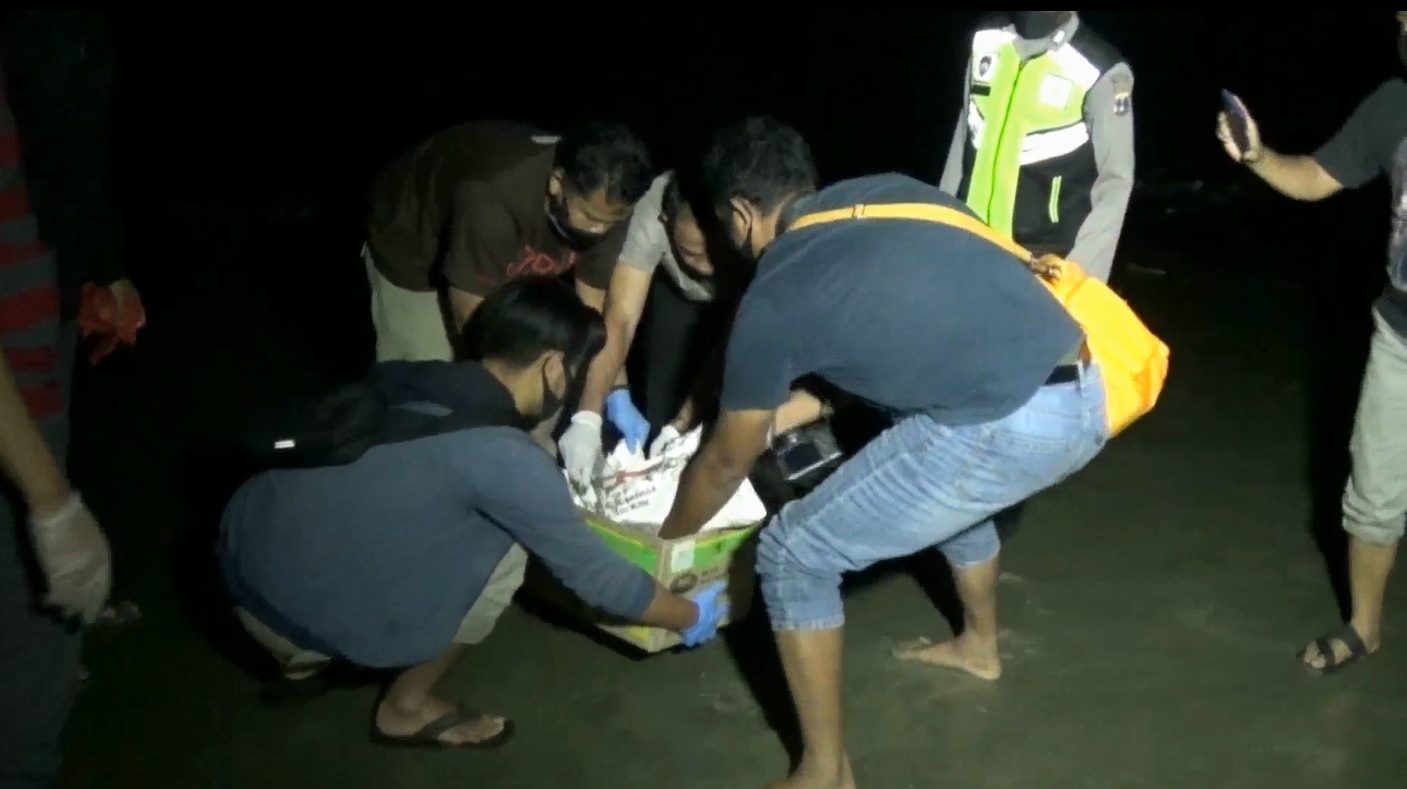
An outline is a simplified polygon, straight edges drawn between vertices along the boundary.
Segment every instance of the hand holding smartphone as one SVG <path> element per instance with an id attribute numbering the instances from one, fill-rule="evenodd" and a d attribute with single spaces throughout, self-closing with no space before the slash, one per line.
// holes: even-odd
<path id="1" fill-rule="evenodd" d="M 1249 128 L 1250 122 L 1246 112 L 1238 98 L 1228 90 L 1222 89 L 1221 97 L 1231 141 L 1235 146 L 1240 155 L 1241 160 L 1253 152 Z"/>

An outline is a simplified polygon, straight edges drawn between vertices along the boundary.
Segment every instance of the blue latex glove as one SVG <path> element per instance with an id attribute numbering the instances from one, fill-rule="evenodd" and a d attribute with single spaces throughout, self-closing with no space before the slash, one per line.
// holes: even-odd
<path id="1" fill-rule="evenodd" d="M 725 589 L 725 582 L 717 581 L 700 590 L 693 600 L 700 611 L 696 623 L 681 633 L 683 644 L 687 647 L 694 647 L 707 642 L 715 636 L 720 622 L 728 614 L 728 601 L 722 596 Z"/>
<path id="2" fill-rule="evenodd" d="M 627 389 L 621 388 L 610 392 L 605 401 L 606 416 L 620 433 L 629 451 L 634 454 L 640 450 L 650 433 L 650 424 L 634 404 Z"/>

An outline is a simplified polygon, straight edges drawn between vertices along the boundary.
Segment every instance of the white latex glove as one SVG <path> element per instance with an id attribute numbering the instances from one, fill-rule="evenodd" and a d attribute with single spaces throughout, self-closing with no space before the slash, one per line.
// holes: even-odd
<path id="1" fill-rule="evenodd" d="M 38 562 L 47 582 L 46 602 L 67 618 L 80 617 L 84 623 L 91 624 L 104 609 L 111 587 L 111 562 L 109 546 L 100 527 L 78 493 L 73 493 L 59 510 L 41 519 L 30 519 L 30 530 Z"/>
<path id="2" fill-rule="evenodd" d="M 570 425 L 558 442 L 558 446 L 568 478 L 578 487 L 585 488 L 590 484 L 592 474 L 602 454 L 602 415 L 587 411 L 579 411 L 570 419 Z"/>
<path id="3" fill-rule="evenodd" d="M 648 451 L 648 457 L 653 458 L 658 457 L 663 450 L 665 446 L 680 438 L 681 434 L 673 425 L 666 425 L 660 432 L 656 438 L 650 445 Z"/>

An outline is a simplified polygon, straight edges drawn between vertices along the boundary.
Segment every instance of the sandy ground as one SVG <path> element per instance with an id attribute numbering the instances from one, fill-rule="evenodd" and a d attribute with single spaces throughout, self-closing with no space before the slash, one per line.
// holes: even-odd
<path id="1" fill-rule="evenodd" d="M 850 750 L 861 787 L 1225 788 L 1397 787 L 1407 758 L 1400 739 L 1407 713 L 1407 651 L 1400 650 L 1406 585 L 1391 592 L 1384 652 L 1338 677 L 1317 678 L 1294 659 L 1298 648 L 1339 621 L 1335 598 L 1310 525 L 1331 522 L 1343 473 L 1344 438 L 1365 346 L 1366 292 L 1349 286 L 1325 295 L 1315 259 L 1329 248 L 1293 234 L 1283 246 L 1297 263 L 1293 272 L 1262 260 L 1250 271 L 1226 265 L 1226 248 L 1191 232 L 1162 260 L 1140 246 L 1134 229 L 1130 254 L 1169 273 L 1129 275 L 1124 289 L 1175 349 L 1173 381 L 1158 411 L 1119 439 L 1086 472 L 1033 502 L 1026 525 L 1005 551 L 1001 604 L 1006 675 L 995 685 L 890 659 L 891 644 L 917 635 L 941 639 L 950 629 L 923 588 L 935 556 L 876 572 L 849 593 L 846 678 Z M 218 434 L 223 414 L 299 380 L 342 349 L 366 343 L 358 299 L 327 296 L 317 267 L 293 276 L 292 295 L 274 296 L 269 271 L 293 271 L 252 241 L 207 232 L 170 240 L 194 267 L 191 283 L 150 289 L 151 324 L 139 350 L 91 375 L 80 403 L 76 474 L 114 534 L 122 596 L 138 600 L 147 615 L 140 624 L 89 644 L 91 679 L 72 718 L 66 787 L 254 787 L 316 785 L 347 787 L 754 787 L 786 772 L 786 715 L 765 627 L 758 616 L 702 650 L 638 660 L 514 607 L 491 638 L 446 679 L 445 693 L 517 719 L 520 737 L 499 753 L 387 752 L 366 741 L 374 690 L 342 692 L 290 710 L 261 708 L 251 654 L 218 612 L 203 548 L 213 521 L 209 474 L 192 451 Z M 1379 269 L 1376 240 L 1354 259 L 1369 275 Z M 348 242 L 346 267 L 359 272 Z"/>

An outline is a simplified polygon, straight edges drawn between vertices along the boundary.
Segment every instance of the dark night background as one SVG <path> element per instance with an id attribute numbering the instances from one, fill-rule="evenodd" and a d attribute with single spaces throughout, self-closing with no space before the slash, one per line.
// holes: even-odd
<path id="1" fill-rule="evenodd" d="M 349 10 L 125 11 L 109 15 L 116 52 L 116 194 L 125 232 L 123 261 L 145 297 L 149 325 L 138 346 L 81 375 L 72 472 L 113 537 L 120 597 L 139 601 L 147 616 L 132 632 L 94 639 L 88 662 L 93 674 L 72 724 L 69 786 L 236 786 L 337 781 L 350 786 L 544 786 L 656 786 L 691 773 L 705 786 L 758 785 L 784 768 L 780 747 L 761 723 L 709 722 L 746 728 L 746 757 L 720 732 L 702 740 L 674 717 L 647 718 L 643 701 L 734 670 L 723 657 L 699 654 L 628 663 L 576 636 L 542 635 L 529 617 L 506 623 L 460 683 L 487 694 L 527 723 L 516 755 L 431 764 L 370 754 L 359 734 L 369 697 L 283 718 L 256 709 L 252 679 L 212 654 L 230 654 L 203 555 L 221 500 L 199 459 L 250 402 L 307 381 L 355 376 L 372 357 L 365 279 L 357 254 L 367 179 L 391 157 L 438 130 L 469 118 L 511 117 L 555 129 L 578 116 L 621 117 L 645 133 L 665 167 L 689 154 L 719 125 L 749 111 L 776 114 L 807 135 L 826 180 L 895 169 L 934 181 L 956 117 L 971 26 L 981 13 L 810 6 L 771 16 L 730 4 L 594 14 L 551 7 L 369 13 Z M 1071 557 L 1067 539 L 1033 533 L 1012 545 L 1013 572 L 1054 582 L 1037 601 L 1057 613 L 1034 621 L 1013 610 L 1013 629 L 1081 633 L 1071 656 L 1124 643 L 1123 627 L 1200 600 L 1203 619 L 1230 600 L 1271 611 L 1222 623 L 1265 642 L 1183 646 L 1220 633 L 1204 620 L 1195 634 L 1177 633 L 1179 614 L 1120 664 L 1144 684 L 1103 686 L 1151 699 L 1138 724 L 1158 733 L 1111 753 L 1079 750 L 1118 735 L 1132 711 L 1109 715 L 1067 673 L 1061 698 L 1034 677 L 1013 676 L 998 697 L 958 695 L 934 731 L 971 726 L 969 703 L 992 708 L 975 764 L 943 752 L 941 769 L 973 786 L 1231 786 L 1208 777 L 1243 768 L 1238 786 L 1350 785 L 1349 773 L 1306 757 L 1314 732 L 1277 729 L 1288 692 L 1312 717 L 1403 686 L 1384 662 L 1351 677 L 1360 682 L 1323 703 L 1294 671 L 1293 650 L 1334 621 L 1333 600 L 1306 527 L 1331 523 L 1346 466 L 1345 447 L 1388 230 L 1388 192 L 1382 182 L 1319 205 L 1295 205 L 1228 162 L 1212 134 L 1221 87 L 1239 94 L 1277 151 L 1307 153 L 1329 137 L 1373 86 L 1401 72 L 1390 11 L 1230 11 L 1210 6 L 1206 12 L 1080 12 L 1134 67 L 1139 181 L 1121 243 L 1114 283 L 1173 348 L 1173 377 L 1160 410 L 1105 453 L 1112 456 L 1051 497 L 1040 518 L 1088 523 L 1062 506 L 1101 521 L 1073 539 L 1112 546 L 1098 556 Z M 908 786 L 929 772 L 909 721 L 885 717 L 875 702 L 857 712 L 862 786 Z M 1335 741 L 1366 786 L 1383 787 L 1386 740 L 1404 721 L 1395 715 L 1363 721 L 1369 735 Z M 1072 740 L 1035 739 L 1080 765 L 999 752 L 999 745 L 1025 731 L 1065 732 Z M 1224 710 L 1184 702 L 1186 660 L 1213 661 L 1206 671 Z M 755 702 L 741 690 L 708 695 L 703 714 L 750 715 Z M 1233 754 L 1260 732 L 1284 746 L 1254 770 Z M 1041 704 L 1067 709 L 1087 703 L 1095 721 L 1070 728 Z M 892 634 L 872 609 L 855 638 Z M 928 609 L 900 617 L 898 630 L 930 626 Z M 1234 737 L 1207 730 L 1207 716 L 1236 720 Z M 1033 676 L 1061 651 L 1057 642 L 1022 671 Z M 1073 613 L 1082 604 L 1109 622 L 1110 634 Z M 642 772 L 630 781 L 601 774 L 628 762 Z M 521 659 L 517 678 L 483 677 Z M 948 702 L 907 678 L 906 693 Z M 617 751 L 590 758 L 602 733 Z M 725 753 L 744 771 L 723 780 Z M 1298 592 L 1278 594 L 1288 571 Z"/>
<path id="2" fill-rule="evenodd" d="M 803 13 L 753 25 L 727 15 L 661 11 L 594 15 L 557 11 L 484 19 L 484 13 L 402 14 L 359 12 L 115 14 L 113 27 L 119 52 L 117 118 L 122 167 L 118 187 L 131 238 L 128 261 L 159 314 L 162 299 L 200 287 L 228 288 L 231 278 L 269 282 L 272 295 L 316 331 L 331 331 L 327 351 L 337 353 L 357 344 L 335 340 L 352 327 L 326 317 L 362 307 L 337 286 L 361 287 L 358 267 L 345 263 L 359 246 L 366 181 L 391 157 L 441 128 L 475 117 L 512 117 L 555 129 L 580 116 L 624 117 L 645 133 L 665 166 L 691 153 L 717 125 L 746 112 L 770 112 L 806 134 L 827 180 L 892 169 L 934 179 L 956 117 L 968 32 L 981 12 Z M 1220 87 L 1237 91 L 1259 120 L 1269 144 L 1290 152 L 1310 151 L 1335 130 L 1362 95 L 1397 70 L 1391 18 L 1378 11 L 1344 11 L 1306 21 L 1294 15 L 1094 11 L 1082 16 L 1121 49 L 1135 68 L 1139 186 L 1122 249 L 1122 260 L 1156 268 L 1200 266 L 1281 276 L 1305 266 L 1283 254 L 1311 243 L 1367 238 L 1378 246 L 1386 217 L 1380 185 L 1336 201 L 1330 212 L 1360 223 L 1357 228 L 1327 221 L 1323 205 L 1311 208 L 1316 221 L 1227 162 L 1211 134 Z M 168 226 L 198 216 L 210 248 L 171 247 Z M 1370 257 L 1348 277 L 1377 287 L 1378 262 Z M 1179 245 L 1176 265 L 1162 261 L 1170 239 Z M 1204 232 L 1209 226 L 1237 228 L 1231 239 Z M 1344 263 L 1335 260 L 1335 281 L 1343 281 Z M 1265 219 L 1247 218 L 1269 202 Z"/>
<path id="3" fill-rule="evenodd" d="M 623 117 L 647 136 L 664 166 L 690 154 L 717 125 L 747 112 L 769 112 L 791 122 L 808 137 L 827 180 L 893 169 L 933 179 L 956 118 L 968 31 L 981 13 L 928 11 L 797 15 L 757 29 L 722 15 L 685 11 L 591 16 L 557 11 L 521 17 L 460 13 L 406 15 L 362 12 L 115 14 L 119 191 L 131 236 L 130 267 L 153 299 L 195 286 L 228 284 L 229 277 L 274 279 L 310 318 L 333 306 L 308 304 L 296 284 L 321 303 L 332 282 L 358 282 L 357 269 L 342 262 L 360 246 L 362 203 L 368 178 L 392 156 L 441 128 L 475 117 L 512 117 L 555 129 L 580 116 Z M 1296 210 L 1229 164 L 1210 133 L 1221 87 L 1237 92 L 1256 115 L 1270 144 L 1289 152 L 1310 151 L 1336 129 L 1363 94 L 1397 70 L 1390 17 L 1379 11 L 1341 12 L 1312 20 L 1268 18 L 1264 13 L 1095 12 L 1082 16 L 1122 50 L 1137 72 L 1136 101 L 1140 187 L 1123 257 L 1132 261 L 1157 231 L 1184 238 L 1188 226 L 1239 223 L 1246 232 L 1231 244 L 1255 244 L 1233 262 L 1222 243 L 1189 250 L 1192 264 L 1286 267 L 1268 248 L 1283 240 Z M 160 254 L 166 221 L 201 216 L 238 265 Z M 1373 189 L 1348 201 L 1379 230 L 1386 216 L 1380 194 Z M 1246 223 L 1239 214 L 1270 198 L 1274 225 Z M 1192 211 L 1180 222 L 1165 221 L 1169 208 Z"/>

